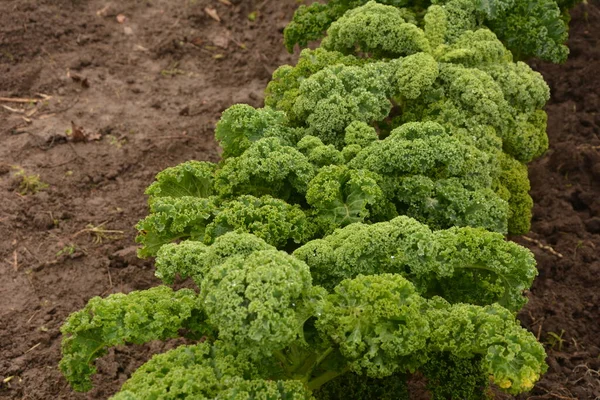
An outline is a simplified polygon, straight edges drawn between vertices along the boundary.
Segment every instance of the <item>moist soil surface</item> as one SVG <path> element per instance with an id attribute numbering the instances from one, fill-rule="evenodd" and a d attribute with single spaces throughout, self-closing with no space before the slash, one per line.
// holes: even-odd
<path id="1" fill-rule="evenodd" d="M 0 5 L 0 97 L 25 99 L 23 103 L 0 101 L 0 399 L 104 399 L 115 393 L 130 374 L 153 354 L 176 346 L 179 341 L 115 348 L 98 361 L 93 391 L 83 394 L 73 392 L 56 367 L 60 358 L 60 326 L 69 314 L 82 308 L 91 297 L 149 288 L 160 283 L 153 275 L 152 261 L 136 259 L 135 224 L 148 213 L 144 192 L 158 171 L 190 159 L 217 161 L 220 154 L 212 132 L 221 112 L 235 102 L 262 106 L 264 88 L 277 66 L 295 62 L 282 46 L 282 30 L 298 4 L 295 0 L 142 0 L 123 2 L 101 0 L 4 0 Z M 533 67 L 543 73 L 553 92 L 548 107 L 551 150 L 529 168 L 535 205 L 532 229 L 529 235 L 511 238 L 535 252 L 540 274 L 529 294 L 530 301 L 518 317 L 547 347 L 549 370 L 531 393 L 519 397 L 525 399 L 596 399 L 600 394 L 600 113 L 600 1 L 576 7 L 571 24 L 571 57 L 564 66 L 532 62 Z"/>

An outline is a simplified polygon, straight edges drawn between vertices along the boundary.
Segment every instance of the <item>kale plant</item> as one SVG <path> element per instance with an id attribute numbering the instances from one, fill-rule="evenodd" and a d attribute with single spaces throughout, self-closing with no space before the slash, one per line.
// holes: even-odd
<path id="1" fill-rule="evenodd" d="M 90 390 L 95 361 L 112 346 L 185 336 L 193 343 L 156 356 L 133 374 L 114 399 L 407 399 L 406 379 L 414 372 L 424 375 L 434 399 L 483 398 L 489 384 L 513 394 L 529 391 L 546 370 L 544 347 L 514 317 L 527 301 L 524 294 L 537 274 L 532 253 L 505 239 L 504 234 L 528 232 L 532 206 L 526 163 L 542 155 L 547 148 L 545 104 L 550 92 L 542 77 L 512 55 L 492 31 L 484 27 L 504 15 L 520 15 L 519 1 L 474 2 L 470 0 L 439 2 L 391 0 L 386 2 L 340 1 L 300 9 L 286 32 L 288 43 L 312 36 L 289 37 L 300 30 L 328 34 L 318 49 L 302 51 L 297 65 L 279 67 L 269 85 L 264 109 L 237 104 L 224 112 L 214 134 L 224 150 L 222 162 L 190 161 L 162 172 L 148 189 L 150 214 L 138 224 L 141 257 L 156 256 L 156 275 L 166 284 L 149 290 L 92 299 L 84 309 L 71 315 L 64 326 L 62 372 L 76 391 Z M 173 290 L 167 286 L 189 277 L 197 289 Z"/>
<path id="2" fill-rule="evenodd" d="M 396 7 L 406 22 L 417 25 L 423 24 L 431 5 L 437 5 L 445 8 L 445 18 L 443 22 L 448 28 L 448 38 L 450 42 L 458 38 L 463 31 L 486 27 L 492 30 L 518 60 L 533 57 L 554 62 L 565 62 L 569 52 L 566 43 L 568 36 L 569 9 L 582 0 L 392 0 L 374 0 L 378 3 Z M 315 2 L 309 6 L 303 5 L 296 11 L 293 20 L 284 31 L 286 46 L 291 53 L 296 43 L 303 47 L 311 41 L 321 39 L 330 26 L 347 12 L 366 3 L 370 0 L 328 0 L 326 4 Z M 380 28 L 372 26 L 374 36 L 379 36 Z"/>

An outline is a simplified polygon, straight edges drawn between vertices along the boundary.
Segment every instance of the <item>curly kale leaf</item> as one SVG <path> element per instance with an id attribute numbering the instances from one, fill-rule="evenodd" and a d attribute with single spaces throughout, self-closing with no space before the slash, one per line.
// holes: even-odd
<path id="1" fill-rule="evenodd" d="M 184 241 L 180 243 L 172 243 L 166 244 L 158 250 L 155 262 L 156 266 L 155 276 L 159 278 L 165 284 L 171 285 L 175 282 L 176 278 L 185 279 L 191 276 L 198 285 L 207 270 L 205 263 L 205 256 L 210 248 L 201 242 L 195 241 Z"/>
<path id="2" fill-rule="evenodd" d="M 295 45 L 298 44 L 302 47 L 306 46 L 309 42 L 320 39 L 331 23 L 337 19 L 357 1 L 348 0 L 332 0 L 327 4 L 323 4 L 315 2 L 309 6 L 301 5 L 295 12 L 292 21 L 288 24 L 284 30 L 284 42 L 288 51 L 292 53 Z"/>
<path id="3" fill-rule="evenodd" d="M 207 244 L 214 242 L 216 238 L 230 231 L 245 232 L 251 233 L 264 240 L 269 244 L 278 248 L 284 248 L 289 242 L 298 243 L 304 243 L 313 237 L 315 228 L 313 224 L 299 206 L 289 204 L 281 200 L 266 196 L 259 198 L 251 196 L 240 196 L 234 200 L 224 203 L 211 222 L 207 225 L 204 240 Z"/>
<path id="4" fill-rule="evenodd" d="M 533 201 L 529 194 L 530 186 L 527 167 L 513 158 L 501 152 L 499 159 L 502 170 L 499 179 L 499 190 L 505 189 L 507 194 L 506 199 L 509 205 L 509 211 L 508 230 L 510 234 L 526 234 L 530 229 L 530 223 L 532 215 Z"/>
<path id="5" fill-rule="evenodd" d="M 104 355 L 109 347 L 131 343 L 140 344 L 159 339 L 162 340 L 179 336 L 179 330 L 185 328 L 200 332 L 207 331 L 203 324 L 205 317 L 195 292 L 187 289 L 175 291 L 162 285 L 145 291 L 133 292 L 126 295 L 121 293 L 114 294 L 104 299 L 97 297 L 92 298 L 83 310 L 71 314 L 61 329 L 63 335 L 62 348 L 62 359 L 59 365 L 62 372 L 73 388 L 78 391 L 88 391 L 92 388 L 91 377 L 97 371 L 93 364 L 94 360 Z"/>
<path id="6" fill-rule="evenodd" d="M 163 245 L 178 240 L 204 240 L 206 225 L 213 219 L 214 213 L 219 209 L 216 205 L 217 200 L 215 197 L 203 198 L 185 196 L 181 197 L 159 197 L 150 203 L 150 214 L 136 225 L 139 233 L 135 240 L 143 246 L 137 253 L 141 257 L 154 256 Z"/>
<path id="7" fill-rule="evenodd" d="M 392 68 L 391 83 L 395 89 L 395 94 L 406 100 L 411 100 L 416 99 L 422 94 L 431 88 L 439 74 L 439 68 L 438 63 L 431 54 L 423 53 L 418 53 L 392 61 Z"/>
<path id="8" fill-rule="evenodd" d="M 302 81 L 292 111 L 307 124 L 308 133 L 319 138 L 326 144 L 333 144 L 339 149 L 343 148 L 344 138 L 344 129 L 354 121 L 369 123 L 383 120 L 390 112 L 392 105 L 389 99 L 390 89 L 388 82 L 389 69 L 386 63 L 372 63 L 361 66 L 345 66 L 341 64 L 328 67 L 314 74 Z"/>
<path id="9" fill-rule="evenodd" d="M 507 119 L 508 127 L 502 135 L 504 151 L 522 162 L 528 162 L 543 155 L 548 147 L 548 138 L 546 132 L 547 118 L 546 114 L 542 109 L 550 97 L 549 87 L 538 72 L 534 71 L 526 64 L 519 62 L 514 64 L 492 65 L 483 68 L 495 81 L 499 85 L 510 108 L 511 118 Z"/>
<path id="10" fill-rule="evenodd" d="M 125 382 L 120 391 L 111 399 L 116 400 L 176 399 L 189 398 L 204 400 L 214 399 L 229 388 L 240 384 L 241 377 L 258 378 L 253 371 L 252 366 L 244 358 L 226 350 L 222 343 L 212 344 L 205 342 L 194 345 L 182 346 L 164 353 L 156 355 L 134 372 L 130 379 Z"/>
<path id="11" fill-rule="evenodd" d="M 424 354 L 429 334 L 429 326 L 425 315 L 420 311 L 426 301 L 416 291 L 413 285 L 400 275 L 390 274 L 359 276 L 351 280 L 343 280 L 335 289 L 333 294 L 328 297 L 323 307 L 323 311 L 316 324 L 317 328 L 339 345 L 342 355 L 349 360 L 351 369 L 356 372 L 362 372 L 371 377 L 379 378 L 388 376 L 396 372 L 412 372 L 425 361 Z"/>
<path id="12" fill-rule="evenodd" d="M 503 92 L 505 98 L 511 106 L 521 112 L 532 111 L 542 109 L 550 97 L 550 90 L 542 75 L 523 62 L 515 63 L 503 63 L 480 66 L 480 68 L 492 76 Z"/>
<path id="13" fill-rule="evenodd" d="M 295 251 L 293 255 L 308 264 L 315 283 L 323 286 L 328 289 L 332 289 L 343 280 L 353 278 L 359 275 L 372 275 L 382 273 L 396 273 L 409 274 L 408 266 L 422 264 L 426 266 L 434 263 L 432 257 L 435 253 L 435 245 L 432 239 L 432 233 L 429 228 L 413 219 L 405 217 L 399 217 L 389 222 L 382 222 L 371 225 L 361 224 L 352 224 L 321 239 L 317 239 L 309 242 Z"/>
<path id="14" fill-rule="evenodd" d="M 303 321 L 298 318 L 297 312 L 304 297 L 308 295 L 312 287 L 310 271 L 306 264 L 286 253 L 273 250 L 255 251 L 246 257 L 236 256 L 228 258 L 221 264 L 214 267 L 207 272 L 201 284 L 201 298 L 210 324 L 219 330 L 219 338 L 238 347 L 251 349 L 258 357 L 271 354 L 283 348 L 299 337 Z"/>
<path id="15" fill-rule="evenodd" d="M 314 3 L 309 6 L 301 5 L 296 11 L 292 20 L 284 30 L 284 42 L 286 47 L 289 52 L 293 52 L 294 46 L 297 44 L 304 48 L 309 42 L 320 39 L 330 26 L 334 22 L 344 15 L 347 11 L 365 4 L 369 0 L 329 0 L 326 4 Z M 378 0 L 378 3 L 387 4 L 398 7 L 405 7 L 413 4 L 423 7 L 428 2 L 421 0 L 412 1 L 408 0 Z M 415 22 L 413 12 L 407 9 L 399 9 L 403 17 L 411 22 Z"/>
<path id="16" fill-rule="evenodd" d="M 304 243 L 314 236 L 314 225 L 300 208 L 269 196 L 258 198 L 251 196 L 241 196 L 233 200 L 222 202 L 213 197 L 206 199 L 192 197 L 170 198 L 159 198 L 152 202 L 150 215 L 138 223 L 137 227 L 140 233 L 136 240 L 144 246 L 138 251 L 141 257 L 156 255 L 160 248 L 167 243 L 183 240 L 201 241 L 207 244 L 214 242 L 216 238 L 230 231 L 249 232 L 265 240 L 270 244 L 277 247 L 285 247 L 289 242 Z"/>
<path id="17" fill-rule="evenodd" d="M 308 188 L 308 184 L 315 174 L 315 168 L 303 154 L 293 147 L 283 145 L 279 138 L 264 138 L 254 143 L 240 157 L 231 157 L 225 161 L 221 169 L 216 172 L 215 181 L 215 189 L 221 196 L 228 197 L 247 194 L 257 196 L 270 195 L 293 203 L 301 201 Z"/>
<path id="18" fill-rule="evenodd" d="M 428 9 L 424 19 L 426 23 L 425 29 L 429 37 L 434 39 L 433 44 L 437 45 L 442 44 L 452 44 L 460 35 L 466 31 L 474 31 L 481 27 L 481 13 L 477 11 L 477 3 L 487 1 L 485 0 L 432 0 L 433 6 Z"/>
<path id="19" fill-rule="evenodd" d="M 354 168 L 363 168 L 390 178 L 417 175 L 423 175 L 435 179 L 446 179 L 452 177 L 460 178 L 465 187 L 474 188 L 480 188 L 491 187 L 492 180 L 498 172 L 489 155 L 472 146 L 463 143 L 460 139 L 447 135 L 442 126 L 436 123 L 409 123 L 393 130 L 387 138 L 374 143 L 361 151 L 348 165 Z"/>
<path id="20" fill-rule="evenodd" d="M 311 163 L 318 167 L 333 165 L 340 165 L 345 163 L 345 159 L 343 153 L 338 150 L 332 145 L 325 145 L 319 138 L 309 135 L 301 139 L 297 144 L 297 149 L 305 155 Z"/>
<path id="21" fill-rule="evenodd" d="M 515 5 L 509 10 L 486 22 L 489 26 L 515 55 L 517 59 L 524 59 L 532 56 L 556 63 L 564 62 L 570 52 L 565 44 L 568 38 L 568 27 L 555 0 L 538 0 L 533 2 L 526 0 L 514 0 Z"/>
<path id="22" fill-rule="evenodd" d="M 530 332 L 520 326 L 519 322 L 515 320 L 512 312 L 496 304 L 480 307 L 468 304 L 459 304 L 451 305 L 440 299 L 435 299 L 430 303 L 431 307 L 427 312 L 431 331 L 429 347 L 431 351 L 446 352 L 462 358 L 469 358 L 476 354 L 482 356 L 482 368 L 494 383 L 507 392 L 515 394 L 532 389 L 534 384 L 547 369 L 545 362 L 546 355 L 543 347 Z"/>
<path id="23" fill-rule="evenodd" d="M 509 211 L 508 203 L 493 190 L 489 188 L 477 189 L 468 189 L 459 178 L 451 178 L 434 181 L 430 178 L 420 175 L 416 175 L 399 179 L 388 186 L 395 188 L 395 203 L 399 214 L 410 216 L 436 229 L 444 229 L 454 226 L 467 227 L 465 226 L 480 227 L 492 231 L 506 234 L 508 228 L 507 224 Z"/>
<path id="24" fill-rule="evenodd" d="M 328 166 L 320 169 L 318 174 L 310 183 L 306 198 L 309 205 L 313 208 L 316 225 L 324 232 L 330 233 L 336 228 L 357 222 L 361 222 L 371 216 L 377 216 L 379 210 L 385 209 L 386 200 L 382 191 L 377 182 L 380 178 L 370 171 L 350 169 L 344 166 Z"/>
<path id="25" fill-rule="evenodd" d="M 354 53 L 371 55 L 378 58 L 382 57 L 393 58 L 404 56 L 420 52 L 430 52 L 430 45 L 423 31 L 414 24 L 406 22 L 404 18 L 405 14 L 395 7 L 379 4 L 372 0 L 363 6 L 350 10 L 331 25 L 327 31 L 327 37 L 323 39 L 321 46 L 327 50 L 332 50 L 347 54 Z"/>
<path id="26" fill-rule="evenodd" d="M 503 137 L 503 147 L 506 153 L 514 157 L 521 162 L 529 162 L 539 157 L 545 153 L 548 148 L 548 138 L 546 133 L 547 121 L 547 115 L 545 111 L 541 110 L 537 110 L 532 113 L 525 113 L 516 115 L 509 134 Z"/>
<path id="27" fill-rule="evenodd" d="M 174 167 L 168 168 L 156 175 L 156 181 L 147 188 L 145 193 L 150 196 L 150 203 L 156 198 L 165 197 L 173 197 L 173 198 L 190 196 L 204 198 L 211 196 L 213 193 L 213 177 L 216 165 L 210 162 L 194 161 L 189 161 Z"/>
<path id="28" fill-rule="evenodd" d="M 293 113 L 293 105 L 296 99 L 300 85 L 303 80 L 320 71 L 330 66 L 339 64 L 349 66 L 357 66 L 365 64 L 368 60 L 358 58 L 350 55 L 346 56 L 339 52 L 332 51 L 328 51 L 322 48 L 318 48 L 314 50 L 305 49 L 301 52 L 298 60 L 295 66 L 284 65 L 278 68 L 273 74 L 273 76 L 267 87 L 266 92 L 265 105 L 285 112 L 290 120 L 295 124 L 301 124 L 303 121 Z"/>
<path id="29" fill-rule="evenodd" d="M 253 365 L 248 363 L 244 358 L 229 351 L 219 342 L 212 345 L 206 342 L 195 345 L 182 346 L 162 354 L 157 355 L 137 370 L 123 386 L 120 392 L 110 399 L 115 400 L 135 400 L 158 399 L 172 400 L 185 398 L 203 400 L 244 400 L 251 399 L 280 400 L 309 400 L 313 398 L 301 381 L 279 381 L 263 380 L 254 370 Z"/>
<path id="30" fill-rule="evenodd" d="M 467 359 L 481 358 L 480 370 L 502 389 L 510 393 L 517 393 L 530 390 L 535 382 L 546 369 L 544 348 L 531 333 L 522 328 L 512 312 L 496 304 L 483 307 L 461 303 L 452 305 L 439 297 L 428 301 L 419 296 L 413 285 L 398 274 L 383 274 L 367 276 L 360 275 L 354 279 L 342 281 L 326 299 L 322 307 L 322 313 L 316 321 L 317 328 L 337 344 L 341 352 L 348 360 L 353 371 L 363 372 L 372 377 L 385 377 L 397 372 L 412 372 L 423 367 L 431 358 L 435 359 L 439 353 L 444 357 Z"/>
<path id="31" fill-rule="evenodd" d="M 534 258 L 530 251 L 505 240 L 502 235 L 468 227 L 464 228 L 455 227 L 447 230 L 435 231 L 432 239 L 437 245 L 437 253 L 435 257 L 438 267 L 435 272 L 437 276 L 429 282 L 427 292 L 438 293 L 452 303 L 462 302 L 483 305 L 497 303 L 511 310 L 520 310 L 527 301 L 523 294 L 532 284 L 537 274 Z M 432 271 L 419 271 L 413 266 L 413 273 L 424 276 Z"/>
<path id="32" fill-rule="evenodd" d="M 215 400 L 241 400 L 254 399 L 277 400 L 314 400 L 314 398 L 303 382 L 295 380 L 282 381 L 260 380 L 244 380 L 238 379 L 233 382 L 228 389 L 218 394 Z"/>
<path id="33" fill-rule="evenodd" d="M 420 97 L 418 101 L 405 103 L 402 117 L 403 121 L 436 121 L 460 137 L 464 142 L 475 146 L 482 150 L 492 152 L 501 148 L 510 155 L 523 162 L 528 162 L 542 154 L 547 149 L 548 141 L 545 131 L 546 125 L 546 113 L 538 107 L 544 104 L 547 94 L 547 87 L 529 68 L 522 65 L 507 68 L 505 72 L 499 72 L 499 68 L 491 67 L 482 69 L 465 67 L 457 64 L 440 64 L 440 74 L 433 91 Z"/>
<path id="34" fill-rule="evenodd" d="M 182 280 L 190 276 L 199 287 L 206 274 L 213 268 L 221 264 L 231 257 L 245 257 L 256 251 L 267 250 L 275 250 L 275 248 L 253 234 L 230 232 L 217 238 L 211 246 L 195 241 L 185 241 L 178 244 L 172 243 L 161 247 L 156 258 L 156 276 L 166 284 L 172 284 L 178 275 Z"/>
<path id="35" fill-rule="evenodd" d="M 378 136 L 377 132 L 374 128 L 363 122 L 358 121 L 354 121 L 346 127 L 345 132 L 344 141 L 347 146 L 357 145 L 361 148 L 367 147 L 374 142 L 378 140 Z"/>
<path id="36" fill-rule="evenodd" d="M 439 61 L 447 63 L 461 64 L 467 67 L 478 67 L 482 65 L 506 64 L 511 57 L 503 44 L 499 41 L 494 33 L 486 29 L 481 29 L 474 31 L 467 31 L 462 33 L 454 43 L 446 48 L 440 57 Z"/>
<path id="37" fill-rule="evenodd" d="M 152 359 L 137 369 L 122 387 L 120 392 L 110 399 L 115 400 L 137 400 L 157 398 L 168 399 L 188 398 L 205 399 L 214 398 L 224 385 L 223 380 L 234 377 L 239 373 L 238 369 L 221 359 L 214 360 L 211 356 L 211 349 L 209 343 L 202 343 L 197 345 L 181 346 L 162 354 L 154 355 Z"/>
<path id="38" fill-rule="evenodd" d="M 567 2 L 552 0 L 531 1 L 525 0 L 434 0 L 433 3 L 445 3 L 445 7 L 460 17 L 451 19 L 455 27 L 454 31 L 473 29 L 473 24 L 459 24 L 466 19 L 465 11 L 469 12 L 478 19 L 482 21 L 485 26 L 491 29 L 512 53 L 519 59 L 534 57 L 557 63 L 565 61 L 569 51 L 565 44 L 568 37 L 568 19 L 567 8 L 573 5 L 572 1 Z M 465 10 L 461 14 L 460 10 Z"/>
<path id="39" fill-rule="evenodd" d="M 265 137 L 277 137 L 283 140 L 287 144 L 294 144 L 297 140 L 296 135 L 298 134 L 297 130 L 287 127 L 287 119 L 285 113 L 268 108 L 256 109 L 246 104 L 237 104 L 224 111 L 216 127 L 215 136 L 223 149 L 223 158 L 240 156 L 245 151 L 255 142 Z"/>
<path id="40" fill-rule="evenodd" d="M 443 118 L 455 126 L 468 128 L 476 128 L 476 124 L 500 127 L 507 115 L 503 111 L 508 108 L 501 88 L 490 75 L 476 68 L 469 68 L 455 64 L 445 64 L 440 66 L 440 83 L 444 90 L 446 99 L 439 104 L 431 104 L 437 106 L 430 111 L 434 115 L 439 114 L 439 119 Z"/>
<path id="41" fill-rule="evenodd" d="M 361 274 L 368 275 L 386 273 L 401 274 L 415 284 L 420 293 L 428 297 L 439 295 L 454 303 L 465 302 L 481 305 L 491 304 L 496 302 L 512 310 L 519 310 L 527 302 L 522 292 L 530 287 L 537 273 L 533 256 L 529 251 L 511 242 L 505 241 L 502 235 L 472 228 L 455 228 L 433 232 L 426 226 L 410 218 L 402 216 L 389 221 L 370 225 L 352 224 L 322 239 L 313 240 L 295 251 L 293 255 L 308 264 L 315 283 L 331 289 L 344 279 L 353 278 Z"/>

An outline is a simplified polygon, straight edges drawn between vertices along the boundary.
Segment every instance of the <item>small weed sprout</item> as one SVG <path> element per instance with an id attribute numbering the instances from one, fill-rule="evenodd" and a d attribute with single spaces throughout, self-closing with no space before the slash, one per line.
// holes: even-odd
<path id="1" fill-rule="evenodd" d="M 553 350 L 556 346 L 558 351 L 562 351 L 563 343 L 564 345 L 565 340 L 563 336 L 565 332 L 566 331 L 561 329 L 560 335 L 554 332 L 548 332 L 548 343 Z"/>
<path id="2" fill-rule="evenodd" d="M 107 135 L 109 145 L 114 146 L 120 149 L 123 145 L 127 143 L 127 140 L 123 138 L 121 139 L 120 139 L 113 135 Z"/>
<path id="3" fill-rule="evenodd" d="M 13 174 L 18 181 L 18 185 L 17 192 L 22 195 L 35 194 L 42 190 L 46 189 L 49 185 L 41 181 L 39 174 L 27 174 L 24 169 L 18 166 L 12 167 L 17 171 Z"/>
<path id="4" fill-rule="evenodd" d="M 70 245 L 66 245 L 60 250 L 56 253 L 56 257 L 60 257 L 64 255 L 65 256 L 69 256 L 75 253 L 77 249 L 75 245 L 73 244 L 68 244 Z"/>

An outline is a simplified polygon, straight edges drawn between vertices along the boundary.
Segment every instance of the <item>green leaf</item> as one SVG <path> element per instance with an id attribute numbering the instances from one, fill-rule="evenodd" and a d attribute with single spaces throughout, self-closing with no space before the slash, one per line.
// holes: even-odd
<path id="1" fill-rule="evenodd" d="M 206 225 L 211 221 L 218 210 L 216 197 L 202 198 L 187 196 L 179 197 L 159 197 L 154 199 L 151 204 L 151 214 L 136 225 L 139 233 L 135 240 L 143 246 L 138 252 L 139 257 L 155 256 L 162 245 L 179 240 L 204 240 Z"/>
<path id="2" fill-rule="evenodd" d="M 145 193 L 150 196 L 150 202 L 153 198 L 164 197 L 178 197 L 191 196 L 204 198 L 210 196 L 213 192 L 213 175 L 216 165 L 208 162 L 194 161 L 188 161 L 175 167 L 169 168 L 159 173 L 156 177 L 156 181 L 148 187 Z"/>
<path id="3" fill-rule="evenodd" d="M 109 347 L 131 343 L 140 344 L 159 339 L 161 340 L 178 336 L 179 329 L 186 328 L 198 331 L 206 330 L 203 326 L 204 316 L 196 295 L 192 290 L 184 289 L 176 292 L 164 286 L 127 294 L 118 293 L 103 299 L 99 297 L 92 298 L 84 309 L 70 315 L 67 321 L 60 329 L 63 335 L 62 346 L 62 358 L 59 365 L 64 376 L 76 391 L 87 391 L 92 388 L 91 377 L 97 371 L 92 362 L 106 353 Z"/>
<path id="4" fill-rule="evenodd" d="M 355 222 L 362 222 L 371 215 L 371 210 L 381 206 L 385 201 L 383 193 L 377 182 L 377 175 L 369 171 L 363 170 L 352 170 L 344 166 L 330 166 L 321 168 L 318 174 L 310 183 L 306 198 L 308 203 L 312 206 L 317 219 L 317 223 L 327 234 L 337 227 L 342 227 Z"/>
<path id="5" fill-rule="evenodd" d="M 246 104 L 237 104 L 224 111 L 216 127 L 215 136 L 223 149 L 223 158 L 234 157 L 239 156 L 251 146 L 251 144 L 262 138 L 270 136 L 279 136 L 276 131 L 285 130 L 286 117 L 284 113 L 268 108 L 256 109 Z"/>

